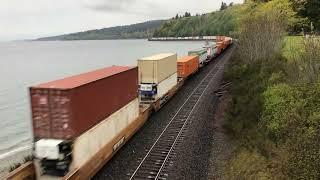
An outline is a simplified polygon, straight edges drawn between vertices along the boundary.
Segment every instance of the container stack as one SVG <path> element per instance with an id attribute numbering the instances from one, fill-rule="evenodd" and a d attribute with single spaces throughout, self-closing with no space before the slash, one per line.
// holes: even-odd
<path id="1" fill-rule="evenodd" d="M 165 54 L 160 54 L 148 57 L 142 58 L 138 60 L 139 76 L 140 92 L 141 102 L 153 102 L 158 100 L 165 96 L 177 83 L 177 54 L 171 53 L 167 53 Z"/>
<path id="2" fill-rule="evenodd" d="M 178 77 L 181 78 L 185 79 L 186 78 L 197 71 L 199 67 L 199 56 L 186 56 L 182 58 L 181 58 L 177 61 Z"/>
<path id="3" fill-rule="evenodd" d="M 223 42 L 222 43 L 221 41 L 216 43 L 217 45 L 217 54 L 219 54 L 224 50 L 224 46 Z"/>
<path id="4" fill-rule="evenodd" d="M 199 56 L 199 65 L 200 67 L 204 66 L 204 65 L 206 61 L 208 56 L 208 52 L 206 48 L 200 48 L 202 49 L 193 50 L 188 52 L 189 57 L 190 56 L 195 56 L 193 55 Z"/>
<path id="5" fill-rule="evenodd" d="M 215 58 L 215 56 L 217 52 L 217 48 L 216 43 L 208 43 L 204 48 L 208 49 L 207 50 L 207 61 L 210 61 L 214 56 Z"/>
<path id="6" fill-rule="evenodd" d="M 102 69 L 67 78 L 43 84 L 30 88 L 34 137 L 36 142 L 35 147 L 36 157 L 42 160 L 42 166 L 44 171 L 50 174 L 57 174 L 52 172 L 62 173 L 74 168 L 80 167 L 96 154 L 104 146 L 108 144 L 116 137 L 132 122 L 139 116 L 138 85 L 138 67 L 133 67 L 114 66 Z M 48 169 L 48 164 L 54 165 Z M 64 150 L 71 149 L 66 151 L 62 151 L 62 145 Z M 58 166 L 63 163 L 63 167 Z M 70 147 L 64 147 L 69 144 Z"/>

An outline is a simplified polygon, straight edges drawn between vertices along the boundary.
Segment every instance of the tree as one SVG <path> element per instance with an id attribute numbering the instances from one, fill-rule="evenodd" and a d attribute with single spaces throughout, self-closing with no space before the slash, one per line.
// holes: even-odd
<path id="1" fill-rule="evenodd" d="M 222 2 L 220 10 L 228 9 L 226 8 L 228 7 L 227 4 L 228 3 Z"/>
<path id="2" fill-rule="evenodd" d="M 300 16 L 306 19 L 298 26 L 301 26 L 300 29 L 303 28 L 307 31 L 312 31 L 310 28 L 310 20 L 314 25 L 314 30 L 316 31 L 320 31 L 320 1 L 318 0 L 290 0 L 292 3 L 294 9 L 298 14 Z"/>
<path id="3" fill-rule="evenodd" d="M 179 19 L 179 15 L 177 14 L 176 13 L 175 19 Z"/>
<path id="4" fill-rule="evenodd" d="M 242 45 L 237 49 L 240 49 L 242 53 L 240 54 L 241 58 L 250 62 L 265 60 L 265 61 L 273 59 L 273 55 L 278 55 L 281 48 L 282 39 L 285 33 L 288 29 L 295 21 L 295 13 L 291 7 L 291 3 L 287 0 L 274 0 L 267 3 L 258 5 L 258 7 L 256 3 L 249 4 L 244 10 L 243 8 L 243 13 L 239 28 L 239 40 Z"/>
<path id="5" fill-rule="evenodd" d="M 301 14 L 306 17 L 310 19 L 311 22 L 313 22 L 315 30 L 320 31 L 320 1 L 318 0 L 307 0 L 304 9 L 302 9 Z"/>
<path id="6" fill-rule="evenodd" d="M 185 16 L 183 17 L 190 17 L 191 15 L 191 13 L 187 12 L 185 12 Z"/>

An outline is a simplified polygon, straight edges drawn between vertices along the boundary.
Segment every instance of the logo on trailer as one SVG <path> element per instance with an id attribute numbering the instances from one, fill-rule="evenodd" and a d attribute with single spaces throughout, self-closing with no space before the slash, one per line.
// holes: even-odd
<path id="1" fill-rule="evenodd" d="M 140 94 L 145 95 L 153 95 L 157 94 L 157 85 L 155 84 L 140 84 L 139 91 L 140 89 Z"/>

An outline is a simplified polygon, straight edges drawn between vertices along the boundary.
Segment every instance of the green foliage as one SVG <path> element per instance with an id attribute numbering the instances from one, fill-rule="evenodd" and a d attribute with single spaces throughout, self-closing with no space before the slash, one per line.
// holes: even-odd
<path id="1" fill-rule="evenodd" d="M 240 179 L 238 178 L 245 179 L 266 179 L 271 178 L 271 174 L 265 172 L 265 169 L 267 169 L 267 159 L 259 155 L 259 153 L 255 152 L 251 152 L 244 149 L 242 150 L 241 151 L 237 153 L 235 158 L 232 159 L 231 167 L 228 168 L 227 179 Z"/>
<path id="2" fill-rule="evenodd" d="M 238 21 L 238 38 L 241 43 L 239 56 L 246 61 L 250 62 L 258 60 L 262 60 L 266 61 L 275 58 L 281 54 L 282 41 L 287 30 L 297 22 L 296 14 L 291 7 L 291 3 L 287 0 L 274 0 L 267 3 L 258 3 L 250 2 L 245 5 L 241 10 L 241 16 Z"/>
<path id="3" fill-rule="evenodd" d="M 319 7 L 320 8 L 318 0 L 289 0 L 288 2 L 298 16 L 296 16 L 294 22 L 291 22 L 290 28 L 288 29 L 288 33 L 293 34 L 298 34 L 301 32 L 310 32 L 311 28 L 310 27 L 310 22 L 312 22 L 317 25 L 318 29 L 319 27 L 319 23 L 317 23 L 319 19 L 319 13 L 310 13 L 313 12 L 318 12 L 320 11 Z M 249 3 L 253 2 L 258 3 L 275 2 L 276 4 L 276 0 L 251 0 L 247 2 Z M 311 21 L 309 20 L 314 19 Z"/>
<path id="4" fill-rule="evenodd" d="M 225 79 L 232 82 L 230 89 L 232 97 L 225 126 L 236 141 L 238 146 L 226 169 L 226 179 L 320 179 L 320 174 L 320 78 L 320 40 L 316 38 L 310 38 L 304 41 L 302 37 L 288 37 L 284 38 L 285 30 L 290 30 L 290 27 L 296 23 L 296 15 L 292 9 L 292 4 L 286 0 L 274 0 L 267 3 L 247 3 L 243 15 L 239 21 L 239 47 L 225 73 Z M 269 44 L 267 37 L 274 43 Z M 283 14 L 280 18 L 279 13 Z M 275 32 L 279 34 L 274 36 Z"/>
<path id="5" fill-rule="evenodd" d="M 306 39 L 302 38 L 303 37 L 297 38 L 293 38 L 289 37 L 291 38 L 286 38 L 285 44 L 283 52 L 285 57 L 289 60 L 288 69 L 288 73 L 290 81 L 294 82 L 307 83 L 317 83 L 320 79 L 320 39 L 315 37 L 310 37 Z"/>
<path id="6" fill-rule="evenodd" d="M 227 3 L 223 2 L 221 4 L 220 10 L 224 10 L 228 8 L 228 7 Z"/>
<path id="7" fill-rule="evenodd" d="M 304 52 L 304 40 L 302 36 L 288 36 L 286 37 L 285 37 L 282 49 L 282 53 L 286 59 L 291 60 L 293 60 L 295 57 Z"/>
<path id="8" fill-rule="evenodd" d="M 307 22 L 311 22 L 314 24 L 315 28 L 315 30 L 319 32 L 320 30 L 320 1 L 318 0 L 291 0 L 293 3 L 296 10 L 299 14 L 299 15 L 308 19 L 310 21 L 306 21 L 304 28 L 305 28 L 310 31 L 311 30 L 310 23 Z"/>
<path id="9" fill-rule="evenodd" d="M 265 129 L 262 125 L 261 116 L 264 112 L 264 93 L 268 88 L 270 84 L 281 82 L 285 76 L 283 70 L 284 62 L 280 61 L 255 61 L 249 64 L 242 60 L 235 55 L 225 72 L 225 78 L 232 81 L 232 85 L 230 88 L 230 92 L 232 95 L 232 101 L 229 105 L 227 120 L 225 127 L 231 135 L 235 138 L 238 145 L 238 148 L 228 165 L 225 171 L 226 175 L 225 179 L 282 179 L 286 176 L 282 173 L 283 166 L 282 162 L 286 162 L 287 152 L 279 150 L 273 142 L 267 138 Z"/>
<path id="10" fill-rule="evenodd" d="M 187 12 L 186 11 L 184 17 L 191 17 L 191 13 Z"/>
<path id="11" fill-rule="evenodd" d="M 296 141 L 291 142 L 290 155 L 289 154 L 288 164 L 286 170 L 287 173 L 289 178 L 294 179 L 319 179 L 320 175 L 320 168 L 319 170 L 320 164 L 320 150 L 319 152 L 320 146 L 320 131 L 318 130 L 319 131 L 315 133 L 315 135 L 311 137 L 307 137 L 303 136 L 302 137 L 298 137 Z"/>
<path id="12" fill-rule="evenodd" d="M 287 154 L 285 154 L 282 152 L 276 152 L 282 156 L 276 156 L 272 159 L 273 158 L 266 158 L 265 156 L 261 156 L 261 153 L 254 151 L 248 151 L 247 149 L 241 148 L 236 152 L 231 160 L 230 166 L 226 168 L 225 175 L 225 179 L 260 179 L 286 179 L 286 177 L 282 171 L 282 165 L 280 162 L 286 161 Z"/>
<path id="13" fill-rule="evenodd" d="M 130 25 L 124 26 L 119 26 L 108 28 L 101 29 L 97 30 L 93 30 L 76 33 L 69 34 L 60 36 L 58 36 L 43 38 L 37 39 L 40 40 L 45 40 L 43 41 L 52 40 L 91 40 L 112 39 L 130 39 L 135 38 L 137 39 L 142 38 L 146 38 L 151 37 L 156 28 L 160 27 L 165 21 L 163 20 L 158 20 L 154 21 L 149 21 L 147 22 Z"/>
<path id="14" fill-rule="evenodd" d="M 320 125 L 320 85 L 318 84 L 312 85 L 294 86 L 286 84 L 280 84 L 268 88 L 268 89 L 264 94 L 264 112 L 262 118 L 267 131 L 272 138 L 275 142 L 280 141 L 286 142 L 288 138 L 294 137 L 298 134 L 307 137 L 314 137 L 319 129 Z"/>
<path id="15" fill-rule="evenodd" d="M 225 10 L 211 13 L 198 16 L 184 17 L 177 19 L 170 20 L 166 22 L 158 29 L 154 32 L 153 37 L 176 37 L 181 36 L 185 37 L 192 36 L 219 35 L 217 34 L 227 35 L 235 31 L 236 29 L 237 20 L 239 16 L 239 10 L 243 7 L 240 5 L 234 5 Z"/>

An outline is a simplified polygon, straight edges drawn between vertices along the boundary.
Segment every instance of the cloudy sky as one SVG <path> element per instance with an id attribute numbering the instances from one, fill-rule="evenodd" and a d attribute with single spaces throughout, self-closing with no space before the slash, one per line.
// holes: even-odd
<path id="1" fill-rule="evenodd" d="M 177 13 L 182 14 L 187 11 L 193 14 L 210 12 L 219 9 L 222 0 L 4 0 L 0 0 L 0 41 L 16 40 L 21 39 L 30 39 L 39 37 L 56 35 L 87 30 L 96 29 L 118 25 L 132 24 L 149 20 L 172 18 Z M 242 4 L 243 0 L 223 0 L 225 2 L 229 4 L 231 2 Z"/>

